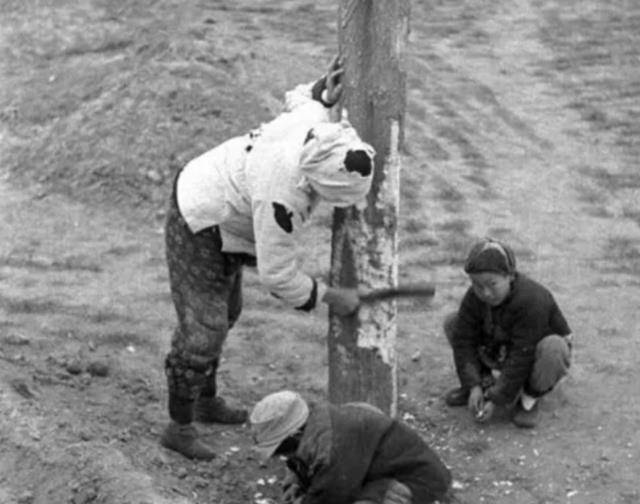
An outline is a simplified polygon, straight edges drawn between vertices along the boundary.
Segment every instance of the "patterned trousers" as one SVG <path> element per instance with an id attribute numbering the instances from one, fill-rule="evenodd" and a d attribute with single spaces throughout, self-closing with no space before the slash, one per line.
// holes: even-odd
<path id="1" fill-rule="evenodd" d="M 177 316 L 178 323 L 172 338 L 170 351 L 166 357 L 165 368 L 170 395 L 183 400 L 194 400 L 201 394 L 214 397 L 216 391 L 215 376 L 222 347 L 228 332 L 239 316 L 242 308 L 242 267 L 247 258 L 237 254 L 229 254 L 221 252 L 222 244 L 218 228 L 214 226 L 193 234 L 180 214 L 176 199 L 174 186 L 165 224 L 166 259 L 168 265 L 171 293 Z"/>

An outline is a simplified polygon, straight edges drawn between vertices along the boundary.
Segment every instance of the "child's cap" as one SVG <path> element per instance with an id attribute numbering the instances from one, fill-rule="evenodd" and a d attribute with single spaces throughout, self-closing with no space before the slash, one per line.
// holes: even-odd
<path id="1" fill-rule="evenodd" d="M 373 178 L 373 161 L 375 153 L 373 147 L 362 141 L 353 127 L 344 119 L 341 123 L 321 123 L 313 127 L 307 134 L 300 159 L 301 170 L 311 186 L 320 196 L 325 201 L 335 206 L 344 207 L 359 203 L 365 198 L 370 189 Z"/>
<path id="2" fill-rule="evenodd" d="M 306 423 L 309 413 L 309 409 L 305 400 L 296 392 L 285 390 L 267 395 L 254 406 L 249 418 L 254 439 L 256 443 L 254 448 L 264 460 L 270 458 L 278 447 L 285 439 L 293 434 Z"/>
<path id="3" fill-rule="evenodd" d="M 485 238 L 474 245 L 471 249 L 466 260 L 464 267 L 464 271 L 468 274 L 487 272 L 493 272 L 505 274 L 513 274 L 516 270 L 516 263 L 514 254 L 510 247 L 496 240 L 489 238 Z"/>

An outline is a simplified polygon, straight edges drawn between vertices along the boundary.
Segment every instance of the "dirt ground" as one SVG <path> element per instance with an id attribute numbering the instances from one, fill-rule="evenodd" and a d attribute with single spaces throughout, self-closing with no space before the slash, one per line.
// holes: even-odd
<path id="1" fill-rule="evenodd" d="M 630 504 L 640 502 L 637 477 L 640 472 L 640 347 L 640 24 L 640 4 L 631 0 L 435 0 L 414 2 L 408 59 L 407 143 L 403 161 L 399 275 L 404 280 L 433 280 L 438 294 L 429 304 L 402 302 L 399 306 L 397 352 L 401 418 L 421 432 L 451 468 L 462 503 L 528 503 Z M 117 0 L 1 0 L 0 155 L 0 504 L 87 503 L 267 503 L 276 496 L 282 469 L 278 460 L 261 467 L 251 452 L 247 428 L 202 427 L 209 441 L 220 449 L 214 461 L 194 463 L 158 446 L 158 437 L 168 418 L 162 365 L 174 321 L 164 260 L 162 222 L 172 174 L 184 162 L 232 134 L 241 133 L 277 112 L 285 89 L 318 76 L 336 48 L 336 2 L 291 0 L 233 1 Z M 531 431 L 517 430 L 502 413 L 488 426 L 477 426 L 463 410 L 448 409 L 440 397 L 456 381 L 451 355 L 440 328 L 444 316 L 455 308 L 467 285 L 460 263 L 471 241 L 488 234 L 513 244 L 521 269 L 551 287 L 576 336 L 572 373 L 543 403 L 543 422 Z M 311 398 L 322 398 L 327 385 L 326 309 L 307 316 L 286 308 L 260 288 L 254 271 L 246 272 L 244 313 L 228 339 L 221 370 L 224 395 L 233 403 L 250 406 L 264 394 L 283 388 L 295 388 Z M 329 209 L 324 209 L 308 231 L 306 267 L 313 274 L 325 274 L 328 268 Z"/>

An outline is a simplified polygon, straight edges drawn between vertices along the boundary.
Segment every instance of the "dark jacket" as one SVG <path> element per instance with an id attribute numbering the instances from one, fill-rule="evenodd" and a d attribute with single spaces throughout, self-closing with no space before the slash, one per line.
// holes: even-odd
<path id="1" fill-rule="evenodd" d="M 455 362 L 463 387 L 471 387 L 481 384 L 483 361 L 481 357 L 487 355 L 499 363 L 500 375 L 496 383 L 490 390 L 487 398 L 497 404 L 505 404 L 513 401 L 531 372 L 535 357 L 536 344 L 544 337 L 553 334 L 567 336 L 571 331 L 562 313 L 549 290 L 540 284 L 517 272 L 506 300 L 497 307 L 491 307 L 480 300 L 474 293 L 472 287 L 468 289 L 461 303 L 452 340 Z"/>
<path id="2" fill-rule="evenodd" d="M 416 432 L 369 405 L 363 404 L 348 404 L 337 406 L 325 403 L 321 404 L 311 403 L 309 417 L 297 451 L 286 463 L 295 474 L 304 496 L 302 504 L 350 504 L 359 499 L 368 499 L 380 504 L 392 479 L 402 482 L 411 489 L 414 503 L 426 504 L 442 498 L 448 491 L 451 480 L 450 472 L 435 453 Z"/>

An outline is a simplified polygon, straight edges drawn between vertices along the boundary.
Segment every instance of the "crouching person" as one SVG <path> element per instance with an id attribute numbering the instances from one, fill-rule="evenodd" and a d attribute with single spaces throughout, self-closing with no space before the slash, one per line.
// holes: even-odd
<path id="1" fill-rule="evenodd" d="M 491 239 L 484 239 L 475 244 L 468 255 L 464 269 L 472 282 L 464 297 L 458 312 L 449 316 L 444 323 L 445 333 L 452 347 L 455 365 L 461 386 L 447 393 L 445 400 L 449 406 L 468 406 L 478 422 L 487 422 L 492 416 L 496 405 L 514 405 L 512 420 L 519 427 L 528 428 L 535 427 L 539 419 L 538 399 L 553 389 L 569 368 L 571 354 L 570 329 L 559 307 L 548 289 L 517 271 L 514 254 L 508 246 Z M 498 378 L 494 379 L 494 371 L 499 371 Z"/>
<path id="2" fill-rule="evenodd" d="M 284 500 L 285 504 L 426 504 L 449 498 L 451 473 L 437 455 L 417 433 L 404 424 L 386 415 L 378 409 L 366 403 L 350 403 L 341 405 L 307 402 L 297 393 L 286 390 L 268 395 L 256 404 L 250 415 L 250 422 L 257 450 L 264 459 L 278 455 L 285 457 L 289 476 L 285 485 Z"/>

